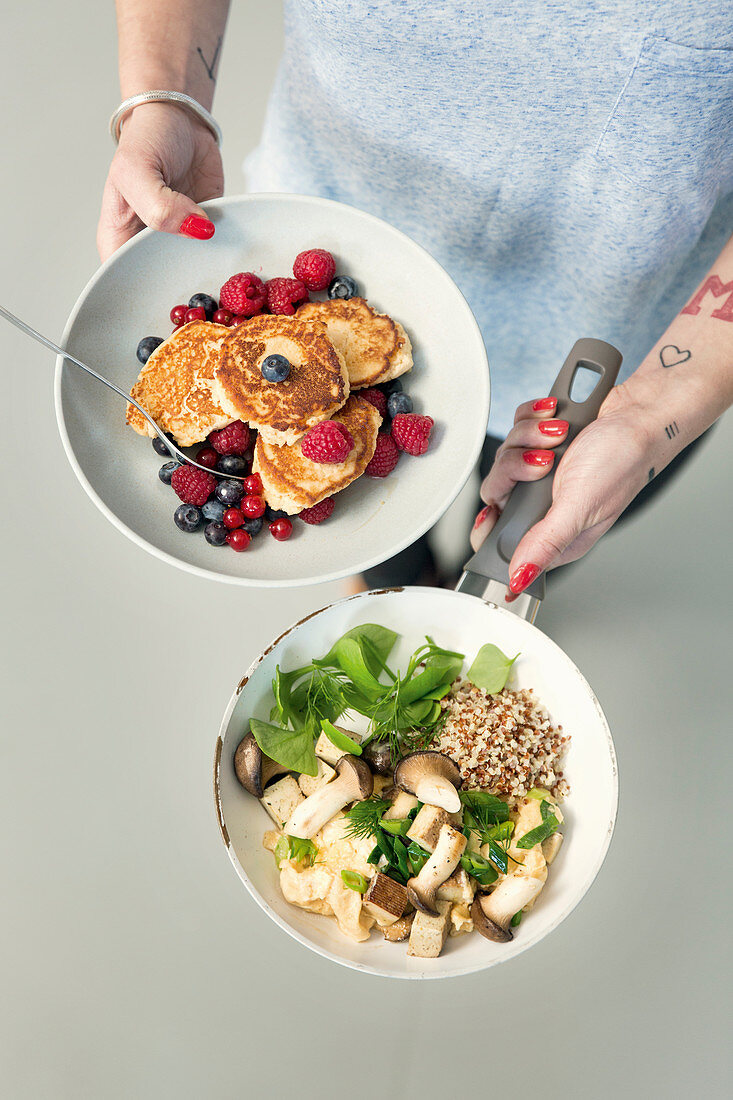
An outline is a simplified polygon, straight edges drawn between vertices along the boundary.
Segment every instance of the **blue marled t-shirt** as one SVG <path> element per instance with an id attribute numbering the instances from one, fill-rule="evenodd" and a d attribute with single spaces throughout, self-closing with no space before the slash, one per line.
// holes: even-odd
<path id="1" fill-rule="evenodd" d="M 311 193 L 345 201 L 385 218 L 419 241 L 448 269 L 471 304 L 484 334 L 492 371 L 492 431 L 504 434 L 519 402 L 545 393 L 573 341 L 581 335 L 607 339 L 623 350 L 626 375 L 634 369 L 688 297 L 733 230 L 733 5 L 730 0 L 476 0 L 285 0 L 286 42 L 260 145 L 246 163 L 249 189 Z"/>

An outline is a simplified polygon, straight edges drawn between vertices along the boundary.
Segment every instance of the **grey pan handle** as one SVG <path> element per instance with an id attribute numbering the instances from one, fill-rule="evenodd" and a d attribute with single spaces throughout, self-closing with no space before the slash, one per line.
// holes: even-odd
<path id="1" fill-rule="evenodd" d="M 481 578 L 509 585 L 508 565 L 518 544 L 529 529 L 545 516 L 551 505 L 553 481 L 560 460 L 570 444 L 580 431 L 596 419 L 602 403 L 615 384 L 623 357 L 616 348 L 603 341 L 587 338 L 575 342 L 549 394 L 557 398 L 556 417 L 570 423 L 566 440 L 554 449 L 556 457 L 551 473 L 538 481 L 517 483 L 497 523 L 488 538 L 465 566 L 465 579 L 459 585 L 459 590 L 478 592 Z M 582 402 L 573 401 L 570 396 L 576 371 L 584 368 L 592 371 L 599 376 L 592 393 Z M 525 592 L 536 600 L 543 600 L 545 593 L 545 577 L 544 572 Z"/>

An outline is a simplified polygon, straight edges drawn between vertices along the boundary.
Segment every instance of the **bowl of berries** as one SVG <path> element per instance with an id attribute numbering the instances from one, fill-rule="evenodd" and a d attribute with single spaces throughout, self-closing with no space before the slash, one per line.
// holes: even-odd
<path id="1" fill-rule="evenodd" d="M 208 243 L 143 230 L 104 264 L 83 291 L 66 325 L 62 346 L 128 392 L 192 461 L 183 463 L 169 452 L 133 403 L 125 407 L 111 392 L 60 359 L 56 371 L 56 411 L 64 448 L 81 485 L 106 517 L 123 533 L 155 556 L 196 574 L 244 585 L 286 586 L 320 582 L 359 572 L 399 552 L 435 524 L 465 483 L 480 453 L 488 420 L 489 378 L 485 346 L 471 310 L 449 275 L 423 248 L 382 220 L 343 204 L 307 196 L 268 194 L 216 200 L 204 205 L 217 230 Z"/>

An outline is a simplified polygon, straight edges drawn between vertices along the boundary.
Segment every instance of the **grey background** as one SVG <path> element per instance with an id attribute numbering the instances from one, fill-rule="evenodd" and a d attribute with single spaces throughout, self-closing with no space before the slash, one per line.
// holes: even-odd
<path id="1" fill-rule="evenodd" d="M 211 765 L 220 715 L 237 677 L 269 639 L 302 614 L 339 595 L 337 584 L 279 593 L 241 591 L 187 576 L 144 554 L 105 522 L 77 484 L 61 450 L 52 410 L 52 357 L 3 326 L 2 472 L 6 530 L 2 545 L 4 726 L 0 747 L 0 986 L 0 1093 L 11 1098 L 334 1096 L 436 1097 L 470 1092 L 557 1097 L 725 1096 L 729 997 L 730 639 L 730 420 L 720 425 L 688 471 L 651 511 L 610 536 L 554 589 L 538 623 L 580 664 L 606 708 L 620 759 L 622 796 L 617 833 L 602 873 L 581 907 L 543 944 L 498 970 L 445 983 L 399 984 L 354 974 L 301 949 L 261 915 L 233 873 L 218 835 L 211 796 Z M 77 294 L 96 266 L 93 229 L 112 146 L 104 127 L 117 98 L 113 5 L 79 0 L 69 5 L 4 5 L 2 40 L 1 301 L 57 339 Z M 256 141 L 281 39 L 279 4 L 239 2 L 232 15 L 215 110 L 224 128 L 228 194 L 241 190 L 240 159 Z"/>

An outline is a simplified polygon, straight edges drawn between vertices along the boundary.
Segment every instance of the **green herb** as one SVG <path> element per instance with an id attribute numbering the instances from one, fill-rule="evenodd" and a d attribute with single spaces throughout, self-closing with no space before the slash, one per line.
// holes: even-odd
<path id="1" fill-rule="evenodd" d="M 488 840 L 489 855 L 488 858 L 500 872 L 506 874 L 508 867 L 508 859 L 506 850 L 501 847 L 493 840 Z"/>
<path id="2" fill-rule="evenodd" d="M 365 876 L 357 872 L 350 870 L 341 870 L 341 877 L 346 887 L 358 893 L 363 894 L 367 891 L 369 883 Z"/>
<path id="3" fill-rule="evenodd" d="M 372 865 L 378 864 L 382 854 L 380 847 L 377 844 L 372 850 L 370 854 L 367 859 L 367 862 Z"/>
<path id="4" fill-rule="evenodd" d="M 470 823 L 469 827 L 474 829 L 483 834 L 488 834 L 491 828 L 496 825 L 509 819 L 509 806 L 497 797 L 486 792 L 478 790 L 458 791 L 464 809 L 464 823 L 469 824 L 466 820 L 467 811 Z"/>
<path id="5" fill-rule="evenodd" d="M 388 819 L 382 818 L 379 823 L 380 828 L 393 835 L 405 835 L 410 827 L 411 823 L 408 818 L 400 819 Z"/>
<path id="6" fill-rule="evenodd" d="M 380 829 L 382 816 L 391 804 L 387 801 L 376 798 L 370 798 L 355 803 L 353 807 L 344 814 L 349 822 L 345 835 L 349 837 L 359 838 L 378 837 Z"/>
<path id="7" fill-rule="evenodd" d="M 305 861 L 307 866 L 313 865 L 318 850 L 315 844 L 310 840 L 294 837 L 287 835 L 281 835 L 275 845 L 274 853 L 278 869 L 283 861 L 290 859 L 297 861 Z"/>
<path id="8" fill-rule="evenodd" d="M 418 875 L 421 870 L 430 857 L 430 853 L 421 848 L 414 840 L 407 848 L 408 859 L 411 866 L 413 875 Z"/>
<path id="9" fill-rule="evenodd" d="M 497 825 L 493 826 L 488 831 L 487 836 L 487 840 L 493 840 L 498 843 L 509 840 L 513 833 L 516 824 L 510 820 L 506 820 Z"/>
<path id="10" fill-rule="evenodd" d="M 362 755 L 362 748 L 360 744 L 350 738 L 346 735 L 329 721 L 325 719 L 322 723 L 323 731 L 330 741 L 339 749 L 346 753 L 358 756 Z"/>
<path id="11" fill-rule="evenodd" d="M 461 857 L 461 867 L 478 882 L 482 886 L 487 886 L 495 882 L 498 877 L 498 873 L 488 860 L 483 857 L 480 853 L 472 852 L 465 852 Z"/>
<path id="12" fill-rule="evenodd" d="M 513 927 L 517 927 L 521 923 L 522 915 L 522 911 L 520 910 L 511 918 L 510 925 Z"/>
<path id="13" fill-rule="evenodd" d="M 525 850 L 529 849 L 542 842 L 556 832 L 559 826 L 559 822 L 553 812 L 549 803 L 543 801 L 540 805 L 541 812 L 543 820 L 542 824 L 529 831 L 520 838 L 517 843 L 517 848 Z"/>
<path id="14" fill-rule="evenodd" d="M 473 663 L 466 674 L 469 681 L 478 687 L 491 694 L 499 692 L 505 687 L 512 666 L 518 656 L 511 658 L 507 657 L 498 647 L 490 643 L 481 647 Z"/>
<path id="15" fill-rule="evenodd" d="M 263 753 L 290 770 L 311 776 L 317 776 L 317 763 L 314 751 L 314 743 L 312 734 L 304 729 L 289 730 L 251 717 L 250 730 Z"/>

